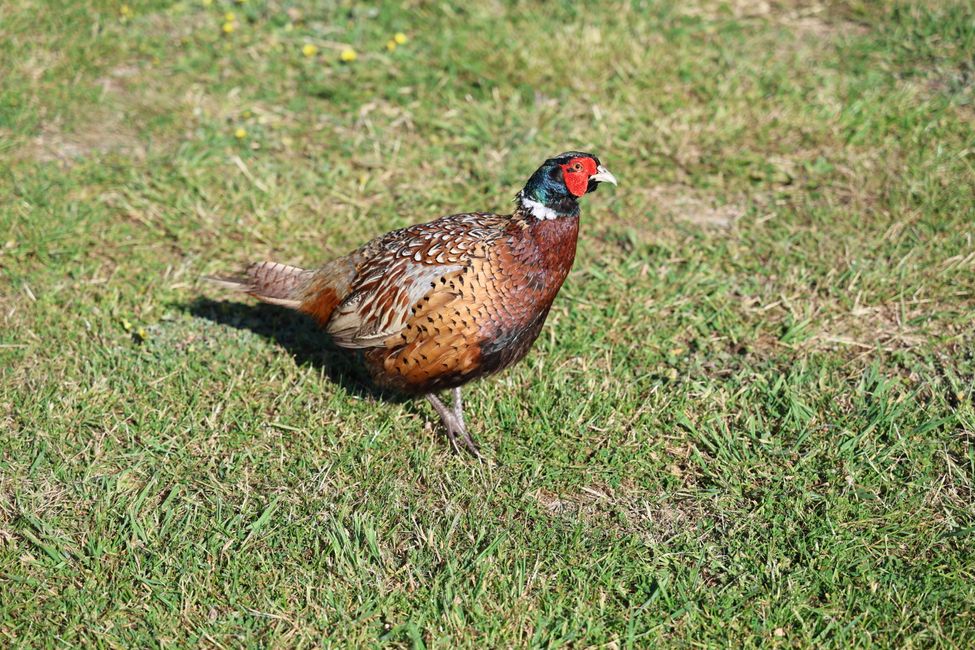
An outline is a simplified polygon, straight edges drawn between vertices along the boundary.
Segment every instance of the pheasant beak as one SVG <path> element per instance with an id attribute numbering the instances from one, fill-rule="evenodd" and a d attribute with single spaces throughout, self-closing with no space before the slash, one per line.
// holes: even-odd
<path id="1" fill-rule="evenodd" d="M 600 164 L 597 168 L 597 173 L 588 178 L 590 182 L 607 182 L 611 183 L 615 186 L 619 186 L 617 180 L 613 174 L 603 166 Z"/>

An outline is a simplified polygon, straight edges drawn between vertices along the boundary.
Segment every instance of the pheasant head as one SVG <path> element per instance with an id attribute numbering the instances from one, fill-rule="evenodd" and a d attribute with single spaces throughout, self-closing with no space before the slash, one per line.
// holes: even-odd
<path id="1" fill-rule="evenodd" d="M 616 185 L 617 179 L 599 161 L 593 154 L 581 152 L 567 152 L 558 156 L 548 159 L 533 174 L 516 198 L 522 210 L 540 220 L 551 219 L 564 216 L 578 216 L 579 211 L 578 199 L 588 193 L 596 190 L 600 182 L 609 182 Z"/>

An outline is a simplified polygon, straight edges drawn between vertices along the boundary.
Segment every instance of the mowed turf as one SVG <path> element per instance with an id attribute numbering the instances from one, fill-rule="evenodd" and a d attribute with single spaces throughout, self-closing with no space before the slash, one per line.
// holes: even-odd
<path id="1" fill-rule="evenodd" d="M 834 646 L 963 647 L 975 644 L 975 323 L 975 11 L 969 3 L 782 2 L 388 3 L 294 1 L 66 2 L 26 0 L 0 5 L 0 645 L 19 647 L 357 646 L 460 647 Z M 462 210 L 510 210 L 512 196 L 544 158 L 569 148 L 594 151 L 621 182 L 585 198 L 578 259 L 532 353 L 521 365 L 467 389 L 468 420 L 491 463 L 451 453 L 427 404 L 379 400 L 304 319 L 220 293 L 197 278 L 266 257 L 311 266 L 390 229 Z"/>

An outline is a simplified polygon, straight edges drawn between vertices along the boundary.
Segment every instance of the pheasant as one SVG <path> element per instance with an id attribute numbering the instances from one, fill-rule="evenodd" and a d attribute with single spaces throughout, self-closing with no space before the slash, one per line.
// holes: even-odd
<path id="1" fill-rule="evenodd" d="M 338 347 L 358 351 L 375 385 L 406 395 L 425 396 L 440 417 L 451 445 L 457 451 L 459 443 L 476 458 L 481 455 L 465 424 L 460 387 L 474 379 L 498 372 L 523 358 L 539 334 L 551 306 L 574 261 L 579 225 L 579 199 L 603 182 L 617 183 L 616 179 L 592 153 L 568 152 L 544 161 L 516 196 L 514 213 L 507 215 L 477 212 L 452 215 L 390 232 L 345 255 L 312 270 L 268 261 L 253 263 L 237 276 L 207 278 L 225 287 L 245 293 L 262 301 L 304 312 L 315 319 Z M 453 405 L 448 408 L 435 393 L 452 389 Z"/>

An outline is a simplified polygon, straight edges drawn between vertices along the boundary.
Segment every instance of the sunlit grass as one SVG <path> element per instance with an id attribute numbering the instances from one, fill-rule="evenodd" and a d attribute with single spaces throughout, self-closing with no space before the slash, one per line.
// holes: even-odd
<path id="1" fill-rule="evenodd" d="M 0 600 L 0 638 L 13 645 L 365 645 L 497 647 L 544 646 L 963 646 L 972 645 L 975 291 L 972 53 L 975 15 L 967 3 L 543 3 L 387 4 L 189 0 L 181 2 L 14 3 L 0 11 Z M 531 355 L 519 367 L 467 389 L 468 418 L 492 465 L 451 454 L 425 404 L 379 401 L 354 385 L 355 369 L 329 352 L 306 322 L 272 308 L 232 303 L 197 278 L 263 257 L 312 266 L 377 234 L 454 211 L 510 209 L 513 194 L 544 157 L 568 149 L 592 150 L 621 179 L 620 187 L 586 197 L 577 262 Z"/>

